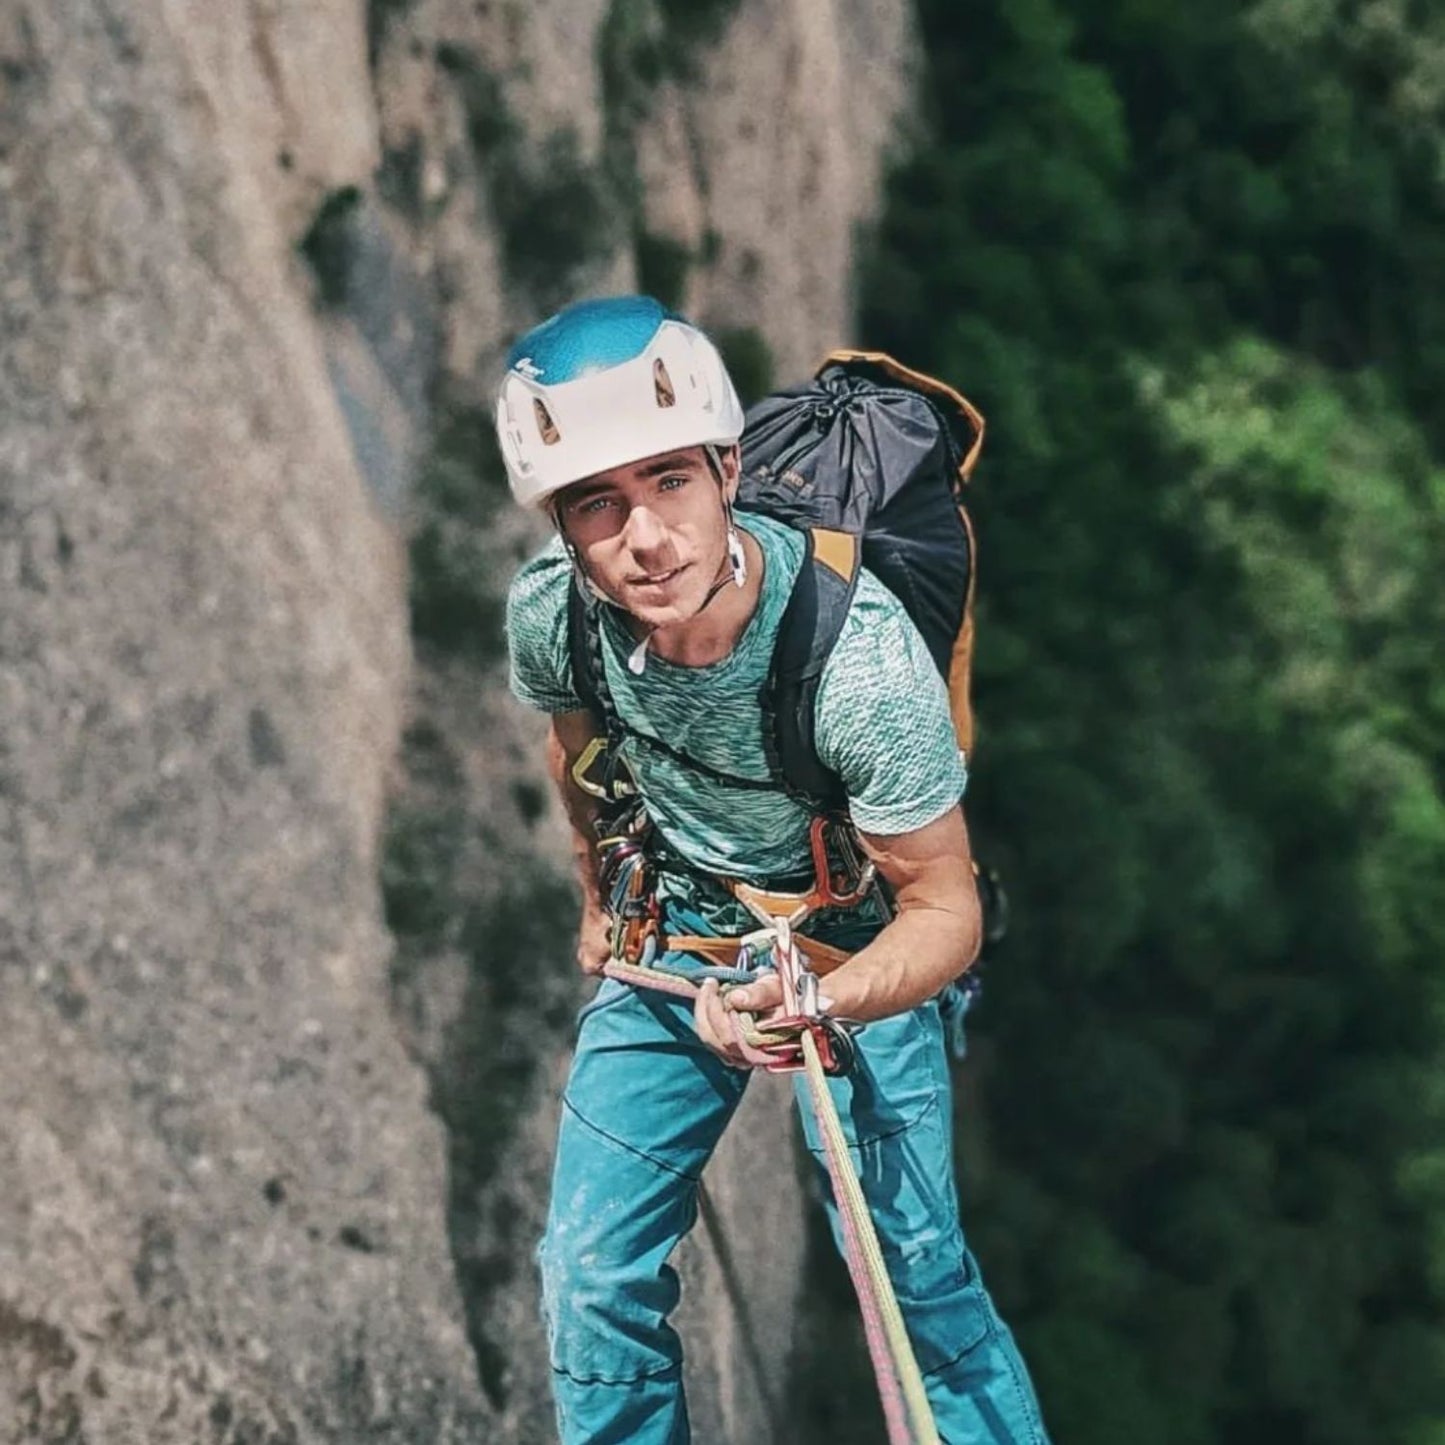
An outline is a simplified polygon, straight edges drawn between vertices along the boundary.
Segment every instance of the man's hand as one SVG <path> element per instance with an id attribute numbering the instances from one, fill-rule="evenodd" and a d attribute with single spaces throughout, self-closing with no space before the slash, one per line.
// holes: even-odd
<path id="1" fill-rule="evenodd" d="M 611 959 L 611 918 L 594 899 L 585 899 L 580 925 L 576 954 L 577 964 L 583 973 L 590 976 L 600 976 Z"/>
<path id="2" fill-rule="evenodd" d="M 708 1048 L 730 1066 L 746 1069 L 753 1066 L 739 1048 L 735 1026 L 737 1015 L 742 1012 L 752 1013 L 762 1025 L 767 1016 L 780 1013 L 782 1002 L 782 985 L 775 973 L 760 974 L 756 981 L 723 994 L 716 979 L 708 979 L 702 984 L 695 1006 L 695 1024 L 699 1037 Z"/>

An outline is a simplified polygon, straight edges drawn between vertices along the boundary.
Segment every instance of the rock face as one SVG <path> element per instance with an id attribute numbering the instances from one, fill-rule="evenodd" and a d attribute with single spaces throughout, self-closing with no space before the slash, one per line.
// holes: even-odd
<path id="1" fill-rule="evenodd" d="M 530 1266 L 577 982 L 568 964 L 560 824 L 538 784 L 537 726 L 502 694 L 496 607 L 511 567 L 536 537 L 500 505 L 478 409 L 510 334 L 567 295 L 663 278 L 702 320 L 765 340 L 783 378 L 848 333 L 851 231 L 875 207 L 882 152 L 905 92 L 904 7 L 755 0 L 683 34 L 648 3 L 270 0 L 220 7 L 189 0 L 13 0 L 0 15 L 0 1030 L 0 1440 L 75 1442 L 544 1441 L 551 1425 Z M 781 1091 L 758 1087 L 713 1186 L 722 1255 L 703 1237 L 689 1246 L 687 1318 L 699 1439 L 764 1440 L 786 1363 L 802 1230 L 797 1189 L 753 1171 L 787 1128 Z"/>

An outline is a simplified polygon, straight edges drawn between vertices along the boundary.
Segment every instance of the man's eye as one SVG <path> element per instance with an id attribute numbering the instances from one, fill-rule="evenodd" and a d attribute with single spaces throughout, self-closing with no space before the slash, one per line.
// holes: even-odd
<path id="1" fill-rule="evenodd" d="M 611 499 L 606 496 L 595 496 L 580 503 L 576 509 L 581 515 L 594 515 L 598 514 L 611 504 Z"/>
<path id="2" fill-rule="evenodd" d="M 686 474 L 675 474 L 663 478 L 659 484 L 660 490 L 667 491 L 676 490 L 686 484 L 692 479 Z"/>

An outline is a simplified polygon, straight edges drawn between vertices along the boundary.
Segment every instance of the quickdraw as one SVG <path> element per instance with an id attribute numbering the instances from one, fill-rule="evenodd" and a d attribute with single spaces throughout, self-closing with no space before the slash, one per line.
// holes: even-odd
<path id="1" fill-rule="evenodd" d="M 629 830 L 599 841 L 599 884 L 606 895 L 611 921 L 610 947 L 613 958 L 643 967 L 650 966 L 662 948 L 661 905 L 657 899 L 643 837 L 637 831 Z"/>

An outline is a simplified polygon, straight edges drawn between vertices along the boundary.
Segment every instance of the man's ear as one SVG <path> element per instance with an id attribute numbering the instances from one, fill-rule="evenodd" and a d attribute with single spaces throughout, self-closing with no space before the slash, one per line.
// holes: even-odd
<path id="1" fill-rule="evenodd" d="M 735 443 L 728 447 L 719 451 L 719 457 L 722 470 L 722 483 L 725 496 L 730 505 L 736 498 L 740 481 L 741 458 L 739 445 Z"/>

